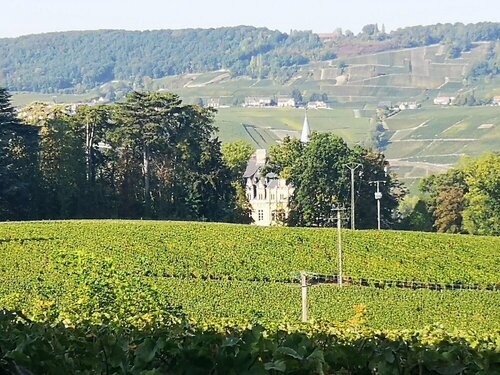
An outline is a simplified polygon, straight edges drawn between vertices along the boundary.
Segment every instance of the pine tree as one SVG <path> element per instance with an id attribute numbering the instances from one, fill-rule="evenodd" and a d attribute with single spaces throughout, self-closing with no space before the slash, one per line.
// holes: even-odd
<path id="1" fill-rule="evenodd" d="M 37 129 L 33 127 L 22 124 L 18 119 L 10 101 L 10 95 L 6 89 L 0 87 L 0 220 L 17 220 L 31 218 L 35 213 L 37 184 L 36 163 L 37 141 Z"/>

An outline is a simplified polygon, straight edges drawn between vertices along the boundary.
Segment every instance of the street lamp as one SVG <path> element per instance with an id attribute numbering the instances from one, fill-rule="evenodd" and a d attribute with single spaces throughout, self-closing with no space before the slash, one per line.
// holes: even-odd
<path id="1" fill-rule="evenodd" d="M 363 164 L 352 162 L 350 162 L 343 165 L 350 170 L 351 174 L 351 229 L 355 230 L 355 201 L 354 190 L 355 192 L 354 185 L 354 173 L 357 168 L 363 168 Z M 362 172 L 360 170 L 360 176 Z"/>

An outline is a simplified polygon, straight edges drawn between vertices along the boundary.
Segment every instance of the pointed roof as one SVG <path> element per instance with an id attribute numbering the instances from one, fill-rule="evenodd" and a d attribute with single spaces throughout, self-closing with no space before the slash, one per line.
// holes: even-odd
<path id="1" fill-rule="evenodd" d="M 308 125 L 307 111 L 306 111 L 300 140 L 303 143 L 308 143 L 310 138 L 311 131 L 310 130 L 309 123 Z"/>

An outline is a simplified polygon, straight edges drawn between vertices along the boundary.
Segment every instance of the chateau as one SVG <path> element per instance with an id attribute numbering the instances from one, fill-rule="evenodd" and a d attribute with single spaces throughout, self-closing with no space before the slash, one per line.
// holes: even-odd
<path id="1" fill-rule="evenodd" d="M 252 208 L 251 215 L 255 225 L 264 226 L 278 225 L 286 219 L 289 213 L 289 200 L 294 191 L 294 187 L 284 179 L 273 173 L 268 173 L 264 175 L 262 172 L 266 164 L 267 153 L 265 149 L 258 149 L 251 157 L 248 163 L 243 177 L 245 184 L 245 189 L 247 198 Z M 310 135 L 310 130 L 306 113 L 300 139 L 302 143 L 308 143 Z"/>

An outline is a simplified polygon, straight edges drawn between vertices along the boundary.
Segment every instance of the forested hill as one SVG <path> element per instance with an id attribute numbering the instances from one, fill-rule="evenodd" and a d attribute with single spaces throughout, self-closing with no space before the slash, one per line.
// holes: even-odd
<path id="1" fill-rule="evenodd" d="M 212 71 L 226 68 L 236 75 L 246 74 L 257 56 L 274 69 L 281 67 L 307 63 L 312 55 L 316 55 L 322 44 L 318 36 L 310 32 L 294 32 L 287 34 L 267 29 L 243 26 L 238 27 L 211 29 L 164 30 L 156 31 L 125 31 L 111 30 L 51 33 L 25 36 L 11 39 L 0 39 L 0 85 L 4 84 L 12 90 L 50 92 L 82 85 L 86 88 L 92 88 L 99 84 L 117 79 L 133 80 L 148 76 L 154 78 L 184 73 Z"/>
<path id="2" fill-rule="evenodd" d="M 384 28 L 374 24 L 366 25 L 360 33 L 356 35 L 349 31 L 336 30 L 331 34 L 320 36 L 308 31 L 292 31 L 288 34 L 263 28 L 244 26 L 210 29 L 163 30 L 153 31 L 125 31 L 119 30 L 79 31 L 42 34 L 0 39 L 0 86 L 5 86 L 14 91 L 57 92 L 82 92 L 113 80 L 124 80 L 139 83 L 146 77 L 154 78 L 187 73 L 196 73 L 226 69 L 236 76 L 247 75 L 257 78 L 269 77 L 284 82 L 291 77 L 299 65 L 355 54 L 377 52 L 390 49 L 421 46 L 439 43 L 447 44 L 450 57 L 459 57 L 461 52 L 469 50 L 472 42 L 485 41 L 495 41 L 500 39 L 500 23 L 484 23 L 474 24 L 442 24 L 410 27 L 386 33 Z"/>

